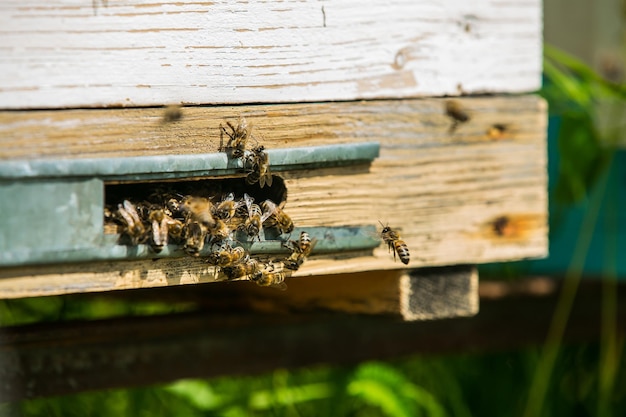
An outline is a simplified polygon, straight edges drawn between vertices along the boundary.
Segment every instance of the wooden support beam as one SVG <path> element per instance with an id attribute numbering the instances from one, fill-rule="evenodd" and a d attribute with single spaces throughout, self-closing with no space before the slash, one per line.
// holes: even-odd
<path id="1" fill-rule="evenodd" d="M 249 375 L 283 367 L 292 368 L 322 363 L 349 364 L 364 360 L 393 358 L 405 355 L 516 349 L 544 342 L 559 290 L 559 282 L 541 280 L 527 286 L 488 283 L 482 287 L 481 311 L 476 317 L 409 323 L 388 317 L 333 314 L 298 315 L 226 314 L 206 310 L 178 315 L 111 319 L 92 322 L 76 322 L 3 328 L 0 337 L 0 401 L 74 393 L 89 390 L 160 383 L 182 378 L 204 378 L 221 375 Z M 569 317 L 564 343 L 596 340 L 599 335 L 602 304 L 602 290 L 600 281 L 582 283 Z M 617 286 L 616 330 L 622 334 L 626 328 L 626 286 Z M 152 296 L 156 291 L 172 297 L 172 291 L 151 289 L 124 293 L 135 297 L 145 290 Z M 178 287 L 179 291 L 193 294 L 188 287 Z M 106 296 L 119 296 L 123 293 L 110 293 Z"/>
<path id="2" fill-rule="evenodd" d="M 330 311 L 357 314 L 390 316 L 409 321 L 437 319 L 475 315 L 478 311 L 478 276 L 476 268 L 472 266 L 456 266 L 420 269 L 409 272 L 395 271 L 378 271 L 347 274 L 306 277 L 290 280 L 287 291 L 281 291 L 271 288 L 261 287 L 244 282 L 225 283 L 202 290 L 202 302 L 217 311 L 232 311 L 234 307 L 239 311 L 256 311 L 266 313 L 318 313 L 322 311 Z"/>
<path id="3" fill-rule="evenodd" d="M 299 228 L 374 225 L 381 221 L 399 229 L 411 252 L 411 267 L 470 264 L 538 257 L 547 255 L 546 103 L 536 96 L 507 97 L 462 98 L 457 101 L 471 119 L 455 126 L 445 111 L 446 99 L 407 100 L 228 107 L 183 107 L 183 119 L 172 123 L 162 123 L 163 109 L 130 109 L 0 112 L 0 125 L 5 132 L 0 137 L 0 159 L 42 159 L 202 153 L 217 151 L 219 144 L 219 124 L 244 115 L 252 125 L 259 141 L 270 149 L 370 141 L 381 142 L 380 156 L 370 166 L 282 172 L 288 194 L 285 210 Z M 114 262 L 0 269 L 0 297 L 18 297 L 196 283 L 213 281 L 214 274 L 207 264 L 195 258 L 148 261 Z M 382 270 L 399 270 L 406 266 L 393 260 L 385 247 L 370 251 L 312 256 L 295 276 L 327 275 Z"/>

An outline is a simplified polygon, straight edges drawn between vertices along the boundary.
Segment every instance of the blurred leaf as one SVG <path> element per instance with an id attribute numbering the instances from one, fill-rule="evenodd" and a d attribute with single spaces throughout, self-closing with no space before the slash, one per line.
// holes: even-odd
<path id="1" fill-rule="evenodd" d="M 165 390 L 185 399 L 195 407 L 201 410 L 213 410 L 223 406 L 223 401 L 211 388 L 207 382 L 196 380 L 182 380 L 165 387 Z"/>
<path id="2" fill-rule="evenodd" d="M 612 151 L 601 147 L 598 141 L 591 115 L 586 113 L 574 112 L 569 112 L 563 115 L 558 139 L 560 160 L 559 173 L 555 194 L 557 201 L 564 203 L 572 203 L 584 199 L 593 185 L 608 166 L 612 155 Z"/>
<path id="3" fill-rule="evenodd" d="M 428 416 L 435 416 L 439 417 L 445 415 L 444 409 L 430 393 L 407 380 L 405 376 L 390 366 L 380 363 L 367 363 L 360 366 L 355 373 L 354 377 L 348 386 L 348 393 L 361 399 L 367 403 L 381 408 L 386 415 L 392 417 L 407 417 L 421 415 L 420 408 L 426 411 Z"/>

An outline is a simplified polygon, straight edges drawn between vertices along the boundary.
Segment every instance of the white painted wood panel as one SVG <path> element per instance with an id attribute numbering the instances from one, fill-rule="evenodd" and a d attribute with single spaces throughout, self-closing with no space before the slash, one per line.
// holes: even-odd
<path id="1" fill-rule="evenodd" d="M 541 78 L 541 4 L 539 0 L 477 1 L 449 0 L 398 0 L 382 2 L 365 2 L 361 0 L 232 2 L 179 1 L 170 3 L 152 0 L 2 0 L 0 9 L 0 109 L 160 105 L 166 103 L 206 104 L 213 103 L 292 102 L 451 95 L 491 92 L 527 92 L 539 89 Z"/>

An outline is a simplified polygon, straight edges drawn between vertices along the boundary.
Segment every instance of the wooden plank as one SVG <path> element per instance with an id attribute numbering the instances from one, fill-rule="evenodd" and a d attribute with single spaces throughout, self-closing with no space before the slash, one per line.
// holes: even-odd
<path id="1" fill-rule="evenodd" d="M 541 71 L 542 8 L 540 0 L 512 0 L 508 2 L 447 0 L 434 3 L 427 0 L 400 0 L 366 4 L 356 0 L 284 2 L 276 0 L 264 2 L 164 2 L 149 0 L 98 2 L 63 0 L 9 0 L 3 2 L 0 17 L 0 42 L 2 53 L 0 60 L 0 109 L 163 105 L 169 103 L 203 104 L 211 103 L 292 102 L 451 95 L 492 92 L 530 92 L 541 88 Z"/>
<path id="2" fill-rule="evenodd" d="M 469 264 L 545 256 L 547 252 L 546 104 L 536 96 L 515 97 L 467 98 L 458 100 L 472 118 L 450 133 L 451 119 L 444 114 L 445 100 L 437 99 L 230 107 L 185 107 L 182 121 L 165 125 L 161 123 L 163 109 L 88 110 L 7 112 L 0 113 L 0 125 L 5 131 L 0 137 L 0 155 L 3 159 L 105 156 L 127 156 L 216 151 L 219 143 L 218 125 L 226 118 L 231 119 L 243 114 L 254 125 L 260 141 L 269 148 L 377 141 L 381 143 L 380 157 L 369 166 L 282 173 L 289 194 L 285 210 L 299 227 L 356 226 L 389 222 L 400 230 L 411 251 L 411 267 Z M 0 297 L 15 297 L 62 293 L 70 291 L 96 291 L 214 281 L 207 264 L 196 259 L 162 259 L 157 262 L 147 261 L 0 269 Z M 313 256 L 295 276 L 320 275 L 405 268 L 399 261 L 395 263 L 385 247 L 375 251 Z M 506 125 L 504 132 L 494 135 L 493 124 Z"/>
<path id="3" fill-rule="evenodd" d="M 396 317 L 406 321 L 439 319 L 452 317 L 471 316 L 478 313 L 478 274 L 474 266 L 456 266 L 418 269 L 408 273 L 401 271 L 378 271 L 336 275 L 326 275 L 290 280 L 287 291 L 277 291 L 271 288 L 264 288 L 244 283 L 228 283 L 229 285 L 216 285 L 206 294 L 214 308 L 227 311 L 234 308 L 240 311 L 257 311 L 265 313 L 294 313 L 332 311 L 356 314 L 383 315 Z"/>
<path id="4" fill-rule="evenodd" d="M 505 284 L 481 284 L 481 312 L 476 317 L 409 323 L 390 318 L 354 315 L 260 315 L 214 314 L 205 310 L 178 315 L 124 318 L 85 322 L 51 323 L 2 329 L 0 347 L 0 401 L 75 393 L 89 390 L 146 385 L 167 382 L 182 378 L 205 378 L 223 375 L 249 375 L 279 368 L 293 368 L 318 364 L 352 364 L 366 360 L 395 358 L 405 355 L 511 350 L 544 343 L 559 291 L 559 282 L 540 279 L 529 284 L 530 291 Z M 583 283 L 574 302 L 564 337 L 566 343 L 595 341 L 599 337 L 602 306 L 601 282 L 596 280 Z M 198 293 L 181 286 L 176 289 L 152 289 L 122 293 L 137 300 L 145 290 L 144 299 L 171 297 L 180 290 L 197 301 Z M 622 338 L 626 327 L 626 286 L 617 286 L 616 330 Z M 532 290 L 538 286 L 542 289 L 539 293 Z M 213 284 L 199 288 L 212 289 Z M 108 293 L 118 298 L 121 293 Z"/>

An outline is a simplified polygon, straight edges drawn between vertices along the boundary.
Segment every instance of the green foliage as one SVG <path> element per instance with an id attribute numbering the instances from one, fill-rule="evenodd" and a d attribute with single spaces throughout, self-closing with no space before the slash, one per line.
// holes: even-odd
<path id="1" fill-rule="evenodd" d="M 409 381 L 403 374 L 388 365 L 380 363 L 366 363 L 357 368 L 347 387 L 348 394 L 358 398 L 367 404 L 379 407 L 386 416 L 393 417 L 429 416 L 436 417 L 442 417 L 447 415 L 440 403 L 426 390 Z"/>
<path id="2" fill-rule="evenodd" d="M 625 105 L 626 91 L 624 86 L 607 81 L 586 65 L 577 59 L 549 45 L 545 45 L 544 71 L 546 82 L 541 92 L 548 102 L 551 114 L 559 116 L 560 122 L 558 141 L 559 174 L 554 196 L 557 202 L 568 204 L 579 202 L 588 196 L 589 192 L 600 176 L 608 168 L 614 152 L 608 145 L 616 142 L 618 136 L 623 133 L 619 128 L 601 129 L 600 118 L 608 107 L 619 108 Z"/>

